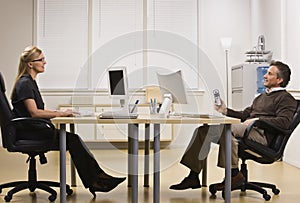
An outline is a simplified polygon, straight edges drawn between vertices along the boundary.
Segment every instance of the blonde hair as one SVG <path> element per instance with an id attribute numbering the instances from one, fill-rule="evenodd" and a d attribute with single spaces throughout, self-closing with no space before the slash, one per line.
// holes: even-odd
<path id="1" fill-rule="evenodd" d="M 29 74 L 30 66 L 29 68 L 28 63 L 32 61 L 39 56 L 42 52 L 42 50 L 35 46 L 29 46 L 25 48 L 20 57 L 19 62 L 18 70 L 14 85 L 12 93 L 13 94 L 15 87 L 15 86 L 17 82 L 23 75 L 28 74 Z M 12 94 L 11 97 L 13 96 Z"/>

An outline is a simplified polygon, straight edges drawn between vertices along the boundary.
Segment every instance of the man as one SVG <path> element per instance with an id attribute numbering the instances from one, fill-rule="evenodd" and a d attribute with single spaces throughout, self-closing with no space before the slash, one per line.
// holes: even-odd
<path id="1" fill-rule="evenodd" d="M 245 180 L 238 167 L 238 144 L 235 137 L 242 137 L 247 126 L 255 120 L 267 120 L 281 128 L 286 129 L 289 127 L 297 106 L 297 102 L 285 89 L 290 79 L 291 72 L 289 66 L 279 61 L 272 61 L 268 70 L 264 77 L 264 85 L 267 90 L 255 98 L 251 106 L 247 107 L 242 111 L 237 111 L 227 108 L 223 100 L 221 106 L 215 105 L 215 110 L 227 116 L 241 119 L 242 123 L 232 125 L 232 171 L 231 186 L 234 187 L 240 186 Z M 211 142 L 219 143 L 218 167 L 225 168 L 225 133 L 224 126 L 220 125 L 213 125 L 209 126 L 205 125 L 200 127 L 195 130 L 191 141 L 180 163 L 191 169 L 189 175 L 183 179 L 181 183 L 170 186 L 170 189 L 177 190 L 194 189 L 202 187 L 198 176 L 203 167 L 203 161 L 207 156 L 209 152 Z M 272 140 L 273 137 L 258 126 L 253 129 L 250 133 L 249 138 L 264 145 L 268 145 Z M 216 190 L 224 190 L 224 181 L 216 185 Z"/>

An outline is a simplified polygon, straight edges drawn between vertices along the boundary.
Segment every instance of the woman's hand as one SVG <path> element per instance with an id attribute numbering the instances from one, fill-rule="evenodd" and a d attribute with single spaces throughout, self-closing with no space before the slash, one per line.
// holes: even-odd
<path id="1" fill-rule="evenodd" d="M 65 116 L 73 116 L 73 110 L 72 109 L 68 109 L 63 112 L 67 115 Z"/>
<path id="2" fill-rule="evenodd" d="M 77 112 L 76 112 L 71 109 L 68 109 L 64 111 L 58 111 L 59 117 L 72 117 L 77 114 L 79 113 Z"/>

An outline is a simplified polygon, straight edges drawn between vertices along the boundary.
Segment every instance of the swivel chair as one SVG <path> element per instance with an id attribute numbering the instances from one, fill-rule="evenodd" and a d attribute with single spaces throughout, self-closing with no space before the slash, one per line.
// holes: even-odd
<path id="1" fill-rule="evenodd" d="M 244 137 L 238 139 L 239 146 L 238 151 L 239 158 L 242 160 L 241 169 L 242 174 L 245 178 L 245 182 L 239 187 L 231 188 L 231 191 L 236 190 L 241 190 L 243 193 L 247 190 L 253 190 L 258 192 L 262 194 L 264 199 L 267 201 L 271 199 L 271 197 L 264 188 L 270 188 L 275 195 L 279 195 L 280 191 L 274 184 L 259 182 L 252 182 L 248 181 L 248 173 L 246 161 L 251 160 L 263 164 L 271 164 L 279 160 L 283 157 L 285 147 L 294 130 L 300 122 L 300 100 L 297 100 L 298 105 L 290 126 L 289 129 L 285 130 L 277 127 L 270 123 L 259 120 L 252 123 L 247 129 L 244 134 Z M 272 141 L 269 146 L 266 146 L 251 140 L 248 137 L 250 130 L 257 125 L 263 128 L 265 131 L 274 135 L 274 139 Z M 215 188 L 215 184 L 211 184 L 209 188 L 210 193 L 214 196 L 217 191 Z M 224 198 L 224 191 L 222 191 L 222 195 Z"/>
<path id="2" fill-rule="evenodd" d="M 18 181 L 6 183 L 0 185 L 0 194 L 3 188 L 13 187 L 13 189 L 9 190 L 7 194 L 4 198 L 6 202 L 10 201 L 15 193 L 28 188 L 32 193 L 38 188 L 48 192 L 51 194 L 48 198 L 50 202 L 55 201 L 57 194 L 55 190 L 50 187 L 60 187 L 60 183 L 48 181 L 37 181 L 36 162 L 35 156 L 39 155 L 41 164 L 48 163 L 44 153 L 50 151 L 54 141 L 53 137 L 54 135 L 55 129 L 52 123 L 45 119 L 27 118 L 13 118 L 13 114 L 5 94 L 6 88 L 5 90 L 4 80 L 0 71 L 0 121 L 2 140 L 2 145 L 10 152 L 19 152 L 28 155 L 27 164 L 29 161 L 28 180 L 26 181 Z M 66 192 L 70 196 L 73 192 L 69 185 L 67 185 Z M 23 138 L 28 136 L 28 139 L 17 139 L 21 134 Z M 39 139 L 31 139 L 34 137 Z"/>

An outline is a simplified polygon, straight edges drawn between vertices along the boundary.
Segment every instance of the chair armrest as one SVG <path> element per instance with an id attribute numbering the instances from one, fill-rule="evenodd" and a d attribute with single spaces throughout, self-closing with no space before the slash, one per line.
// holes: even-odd
<path id="1" fill-rule="evenodd" d="M 27 117 L 23 117 L 21 118 L 16 118 L 11 120 L 11 123 L 19 130 L 45 130 L 50 129 L 54 130 L 55 129 L 54 125 L 48 120 L 46 119 Z"/>
<path id="2" fill-rule="evenodd" d="M 279 127 L 268 121 L 260 120 L 256 120 L 250 124 L 246 129 L 244 133 L 244 138 L 247 139 L 249 135 L 249 133 L 253 127 L 257 127 L 264 130 L 275 133 L 278 133 L 286 135 L 291 133 L 291 130 L 283 129 Z"/>

